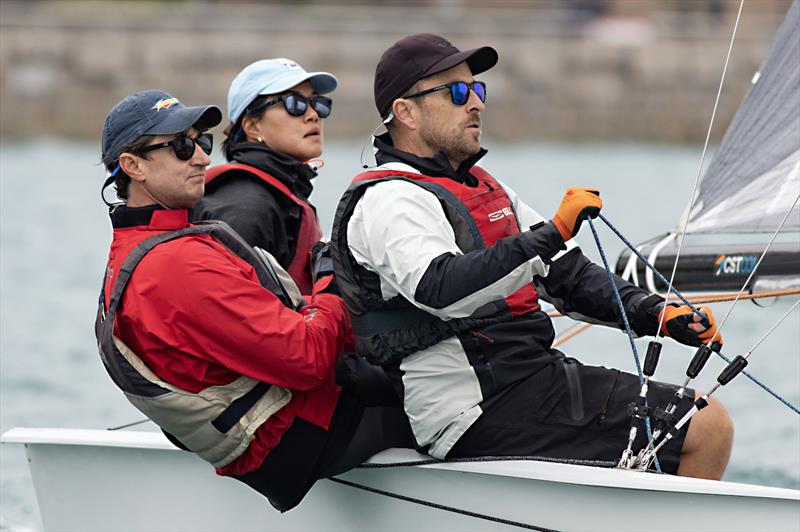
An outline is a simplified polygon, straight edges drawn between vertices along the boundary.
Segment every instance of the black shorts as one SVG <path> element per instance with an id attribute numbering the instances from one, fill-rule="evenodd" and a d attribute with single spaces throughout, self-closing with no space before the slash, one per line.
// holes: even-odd
<path id="1" fill-rule="evenodd" d="M 618 462 L 628 442 L 630 423 L 627 406 L 639 395 L 640 385 L 637 376 L 614 369 L 584 365 L 572 358 L 556 359 L 541 371 L 513 385 L 501 395 L 484 402 L 484 412 L 451 449 L 447 457 L 498 456 L 528 456 Z M 689 423 L 661 450 L 658 457 L 663 472 L 677 473 L 681 450 Z M 679 386 L 650 381 L 648 392 L 648 405 L 664 408 L 672 399 Z M 633 449 L 636 454 L 647 444 L 646 430 L 640 425 Z M 676 416 L 681 416 L 691 407 L 692 401 L 685 399 L 678 406 Z M 686 395 L 693 400 L 695 391 L 688 388 Z"/>

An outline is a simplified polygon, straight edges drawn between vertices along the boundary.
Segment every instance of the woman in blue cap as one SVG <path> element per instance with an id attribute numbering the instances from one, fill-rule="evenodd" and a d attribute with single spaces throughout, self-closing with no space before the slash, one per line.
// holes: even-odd
<path id="1" fill-rule="evenodd" d="M 220 219 L 228 223 L 251 245 L 269 252 L 292 277 L 303 295 L 309 294 L 313 284 L 311 270 L 311 251 L 322 236 L 315 210 L 308 200 L 313 188 L 311 181 L 318 173 L 308 162 L 322 155 L 324 120 L 331 114 L 332 100 L 326 95 L 337 88 L 337 79 L 328 72 L 307 72 L 297 62 L 284 58 L 259 60 L 247 66 L 234 79 L 228 92 L 228 116 L 231 123 L 227 129 L 223 149 L 229 163 L 209 169 L 206 178 L 206 196 L 195 209 L 196 219 Z"/>
<path id="2" fill-rule="evenodd" d="M 207 169 L 205 196 L 194 209 L 194 219 L 224 220 L 251 245 L 270 253 L 293 279 L 304 296 L 310 295 L 313 287 L 312 250 L 319 250 L 322 234 L 315 210 L 308 200 L 313 188 L 311 181 L 318 173 L 308 163 L 322 154 L 324 121 L 331 114 L 332 100 L 326 95 L 337 88 L 337 79 L 328 72 L 308 72 L 292 59 L 279 58 L 259 60 L 247 66 L 233 79 L 228 94 L 228 116 L 230 121 L 222 147 L 228 163 Z M 360 405 L 366 408 L 358 434 L 333 472 L 355 466 L 367 457 L 387 447 L 413 445 L 410 429 L 399 399 L 383 369 L 368 363 L 363 357 L 347 354 L 337 359 L 336 383 L 355 394 Z M 332 273 L 332 262 L 328 271 L 320 272 L 320 265 L 331 261 L 317 260 L 317 273 Z"/>

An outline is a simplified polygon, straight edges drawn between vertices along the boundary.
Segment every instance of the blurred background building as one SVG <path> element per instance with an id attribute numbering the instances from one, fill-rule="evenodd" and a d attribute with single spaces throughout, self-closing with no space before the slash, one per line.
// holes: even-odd
<path id="1" fill-rule="evenodd" d="M 328 70 L 341 80 L 327 134 L 335 138 L 366 137 L 379 121 L 372 101 L 372 75 L 380 53 L 399 38 L 413 32 L 438 32 L 463 49 L 489 43 L 500 52 L 500 64 L 480 78 L 487 80 L 490 110 L 485 116 L 485 133 L 495 139 L 581 140 L 585 139 L 690 142 L 704 139 L 739 3 L 735 0 L 463 0 L 240 2 L 236 1 L 0 1 L 0 134 L 4 140 L 43 135 L 96 140 L 106 113 L 121 97 L 139 90 L 161 87 L 189 104 L 214 103 L 225 106 L 228 85 L 236 73 L 249 62 L 266 57 L 291 57 L 310 70 Z M 740 102 L 791 0 L 751 0 L 745 5 L 722 98 L 714 138 L 718 140 Z"/>

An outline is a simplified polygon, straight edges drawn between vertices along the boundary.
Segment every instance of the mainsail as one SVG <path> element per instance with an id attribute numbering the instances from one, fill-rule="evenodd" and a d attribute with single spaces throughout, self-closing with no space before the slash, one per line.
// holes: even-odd
<path id="1" fill-rule="evenodd" d="M 752 85 L 729 127 L 717 152 L 702 181 L 686 227 L 686 233 L 773 233 L 800 192 L 800 1 L 794 0 L 760 69 L 753 78 Z M 800 209 L 795 209 L 784 226 L 784 231 L 800 231 Z"/>
<path id="2" fill-rule="evenodd" d="M 686 234 L 774 233 L 788 214 L 780 233 L 791 235 L 771 247 L 750 283 L 749 289 L 779 289 L 800 287 L 800 205 L 789 211 L 800 195 L 800 0 L 794 0 L 774 39 L 770 49 L 729 127 L 715 156 L 700 184 L 688 217 L 684 214 L 673 231 L 638 248 L 662 273 L 671 271 L 677 252 L 676 243 L 684 222 Z M 680 290 L 737 290 L 749 276 L 767 244 L 766 235 L 763 244 L 730 244 L 683 247 L 673 284 Z M 639 285 L 641 281 L 652 291 L 665 289 L 667 285 L 658 281 L 632 253 L 624 252 L 617 261 L 616 272 Z"/>

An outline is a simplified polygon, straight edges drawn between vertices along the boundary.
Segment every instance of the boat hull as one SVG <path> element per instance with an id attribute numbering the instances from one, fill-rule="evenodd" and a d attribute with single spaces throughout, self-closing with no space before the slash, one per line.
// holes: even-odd
<path id="1" fill-rule="evenodd" d="M 318 482 L 300 506 L 283 515 L 272 508 L 264 498 L 237 481 L 215 475 L 211 467 L 191 453 L 176 450 L 158 433 L 110 433 L 106 431 L 71 431 L 71 439 L 31 429 L 25 434 L 16 429 L 3 435 L 3 442 L 24 442 L 45 530 L 351 530 L 509 530 L 517 527 L 384 496 L 325 480 Z M 501 461 L 358 468 L 338 478 L 409 497 L 498 518 L 556 530 L 800 530 L 800 495 L 797 491 L 537 461 Z M 408 450 L 393 450 L 374 457 L 371 463 L 395 463 L 425 458 Z"/>

